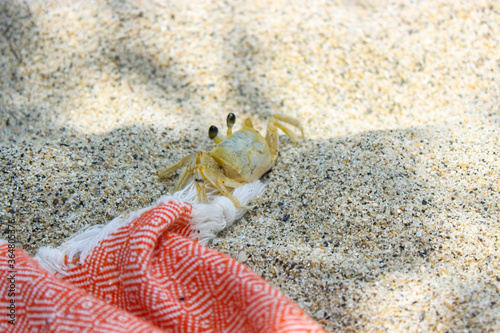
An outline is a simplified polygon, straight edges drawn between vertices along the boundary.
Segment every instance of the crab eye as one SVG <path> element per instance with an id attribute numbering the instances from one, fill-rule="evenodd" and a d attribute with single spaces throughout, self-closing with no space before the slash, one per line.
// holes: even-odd
<path id="1" fill-rule="evenodd" d="M 232 127 L 235 124 L 236 118 L 234 114 L 235 113 L 229 113 L 227 117 L 227 125 L 228 127 Z"/>
<path id="2" fill-rule="evenodd" d="M 208 133 L 209 134 L 209 138 L 212 140 L 216 138 L 218 133 L 218 128 L 216 126 L 212 125 L 213 126 L 210 126 Z"/>
<path id="3" fill-rule="evenodd" d="M 234 114 L 233 113 L 229 113 L 227 119 L 227 134 L 228 136 L 232 134 L 232 128 L 235 122 L 236 118 Z"/>

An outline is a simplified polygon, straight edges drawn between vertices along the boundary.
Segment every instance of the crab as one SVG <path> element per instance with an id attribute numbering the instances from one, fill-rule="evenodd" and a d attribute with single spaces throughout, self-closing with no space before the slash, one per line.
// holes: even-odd
<path id="1" fill-rule="evenodd" d="M 179 169 L 184 168 L 176 185 L 175 191 L 187 183 L 193 174 L 199 202 L 207 202 L 206 182 L 214 187 L 223 195 L 230 199 L 237 208 L 251 208 L 242 205 L 236 197 L 229 191 L 258 179 L 271 169 L 277 161 L 279 145 L 278 130 L 279 128 L 294 141 L 298 143 L 298 136 L 285 125 L 291 125 L 300 129 L 302 140 L 304 136 L 304 130 L 298 119 L 282 114 L 275 114 L 268 119 L 266 138 L 254 129 L 251 119 L 247 118 L 240 130 L 233 133 L 232 128 L 236 121 L 235 115 L 231 112 L 227 117 L 227 135 L 223 138 L 218 137 L 218 128 L 213 125 L 208 129 L 209 138 L 217 144 L 215 148 L 208 152 L 201 151 L 188 155 L 169 167 L 165 168 L 158 173 L 160 180 L 168 178 Z"/>

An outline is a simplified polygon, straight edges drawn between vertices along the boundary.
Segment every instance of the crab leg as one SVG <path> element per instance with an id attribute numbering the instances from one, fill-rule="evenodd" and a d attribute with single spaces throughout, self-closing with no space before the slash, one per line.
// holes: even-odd
<path id="1" fill-rule="evenodd" d="M 196 152 L 198 153 L 193 153 L 185 157 L 179 161 L 165 169 L 161 170 L 158 174 L 160 179 L 165 179 L 167 178 L 178 169 L 185 167 L 178 180 L 175 187 L 174 192 L 178 190 L 188 181 L 195 171 L 196 165 L 199 164 L 202 155 L 207 153 L 200 152 Z"/>
<path id="2" fill-rule="evenodd" d="M 197 195 L 199 203 L 200 202 L 207 203 L 207 198 L 205 182 L 204 179 L 207 177 L 204 177 L 200 169 L 203 167 L 197 165 L 194 171 L 195 177 L 195 184 L 197 191 Z"/>
<path id="3" fill-rule="evenodd" d="M 268 124 L 266 136 L 266 140 L 271 152 L 273 164 L 275 163 L 277 158 L 279 146 L 278 132 L 278 128 L 280 129 L 294 141 L 297 142 L 299 137 L 287 127 L 284 123 L 294 126 L 300 129 L 301 133 L 301 137 L 304 138 L 304 130 L 302 126 L 298 120 L 292 117 L 281 114 L 276 114 L 269 119 Z"/>
<path id="4" fill-rule="evenodd" d="M 186 167 L 183 171 L 179 177 L 179 180 L 178 180 L 174 189 L 174 192 L 178 191 L 187 181 L 189 179 L 189 175 L 191 175 L 193 171 L 193 168 L 190 168 Z"/>
<path id="5" fill-rule="evenodd" d="M 207 197 L 205 183 L 204 179 L 207 179 L 204 175 L 202 170 L 204 167 L 217 169 L 219 167 L 209 154 L 205 152 L 199 151 L 201 152 L 196 153 L 196 162 L 195 160 L 196 165 L 188 170 L 188 169 L 184 170 L 189 174 L 194 173 L 195 187 L 196 185 L 198 201 L 206 203 L 207 201 Z"/>
<path id="6" fill-rule="evenodd" d="M 197 168 L 200 172 L 202 177 L 206 180 L 213 186 L 223 195 L 230 199 L 237 208 L 242 208 L 249 209 L 249 206 L 242 206 L 238 199 L 232 195 L 230 191 L 226 187 L 236 188 L 245 184 L 244 182 L 239 182 L 231 179 L 227 177 L 220 171 L 211 167 L 203 165 L 198 165 Z"/>
<path id="7" fill-rule="evenodd" d="M 158 175 L 160 179 L 164 179 L 169 178 L 169 176 L 177 170 L 187 165 L 192 164 L 195 160 L 197 156 L 198 153 L 193 153 L 183 158 L 177 162 L 170 166 L 162 170 L 158 173 Z M 184 172 L 183 175 L 185 177 Z"/>

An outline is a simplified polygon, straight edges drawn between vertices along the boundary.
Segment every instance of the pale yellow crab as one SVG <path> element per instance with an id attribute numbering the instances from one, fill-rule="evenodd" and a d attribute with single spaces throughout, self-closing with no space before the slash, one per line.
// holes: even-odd
<path id="1" fill-rule="evenodd" d="M 202 151 L 188 155 L 176 163 L 160 171 L 158 175 L 161 180 L 167 178 L 178 169 L 185 167 L 176 186 L 175 192 L 190 179 L 190 175 L 194 174 L 199 202 L 207 202 L 207 198 L 205 185 L 206 181 L 232 201 L 237 208 L 246 208 L 232 194 L 228 188 L 236 188 L 259 178 L 272 168 L 277 159 L 279 146 L 278 129 L 280 129 L 294 141 L 298 142 L 298 137 L 284 124 L 289 124 L 300 129 L 302 138 L 304 138 L 304 130 L 299 121 L 292 117 L 280 114 L 273 115 L 268 121 L 266 136 L 265 140 L 261 134 L 254 129 L 251 121 L 248 117 L 239 131 L 232 133 L 232 128 L 236 119 L 234 114 L 230 113 L 227 118 L 227 135 L 224 139 L 218 137 L 218 128 L 212 125 L 209 129 L 209 137 L 218 145 L 208 153 Z"/>

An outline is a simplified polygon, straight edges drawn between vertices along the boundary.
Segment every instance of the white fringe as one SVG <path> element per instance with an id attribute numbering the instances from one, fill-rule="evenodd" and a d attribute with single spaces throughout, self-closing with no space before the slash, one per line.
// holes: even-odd
<path id="1" fill-rule="evenodd" d="M 207 245 L 210 240 L 214 238 L 217 233 L 231 225 L 245 214 L 246 209 L 239 209 L 227 198 L 214 189 L 206 192 L 210 203 L 198 203 L 196 188 L 193 181 L 182 190 L 175 193 L 171 196 L 163 196 L 152 206 L 133 212 L 126 216 L 116 218 L 105 225 L 97 225 L 84 228 L 68 239 L 58 248 L 43 247 L 38 250 L 34 259 L 45 269 L 53 274 L 65 275 L 67 270 L 75 266 L 75 262 L 84 263 L 86 258 L 99 243 L 109 235 L 149 210 L 160 204 L 172 201 L 177 202 L 188 202 L 193 205 L 191 225 L 196 232 L 189 238 L 196 239 L 203 245 Z M 235 189 L 232 193 L 244 207 L 253 199 L 263 194 L 265 186 L 258 180 Z M 65 263 L 65 257 L 69 263 Z"/>
<path id="2" fill-rule="evenodd" d="M 207 245 L 210 240 L 214 238 L 217 233 L 232 225 L 237 220 L 241 218 L 246 213 L 247 209 L 240 209 L 235 207 L 231 200 L 224 196 L 218 195 L 208 204 L 197 203 L 193 205 L 193 212 L 191 221 L 192 227 L 198 232 L 191 238 L 198 239 L 199 244 Z M 258 180 L 237 188 L 233 192 L 233 194 L 243 206 L 247 206 L 250 201 L 257 197 L 261 196 L 264 192 L 265 185 Z"/>

